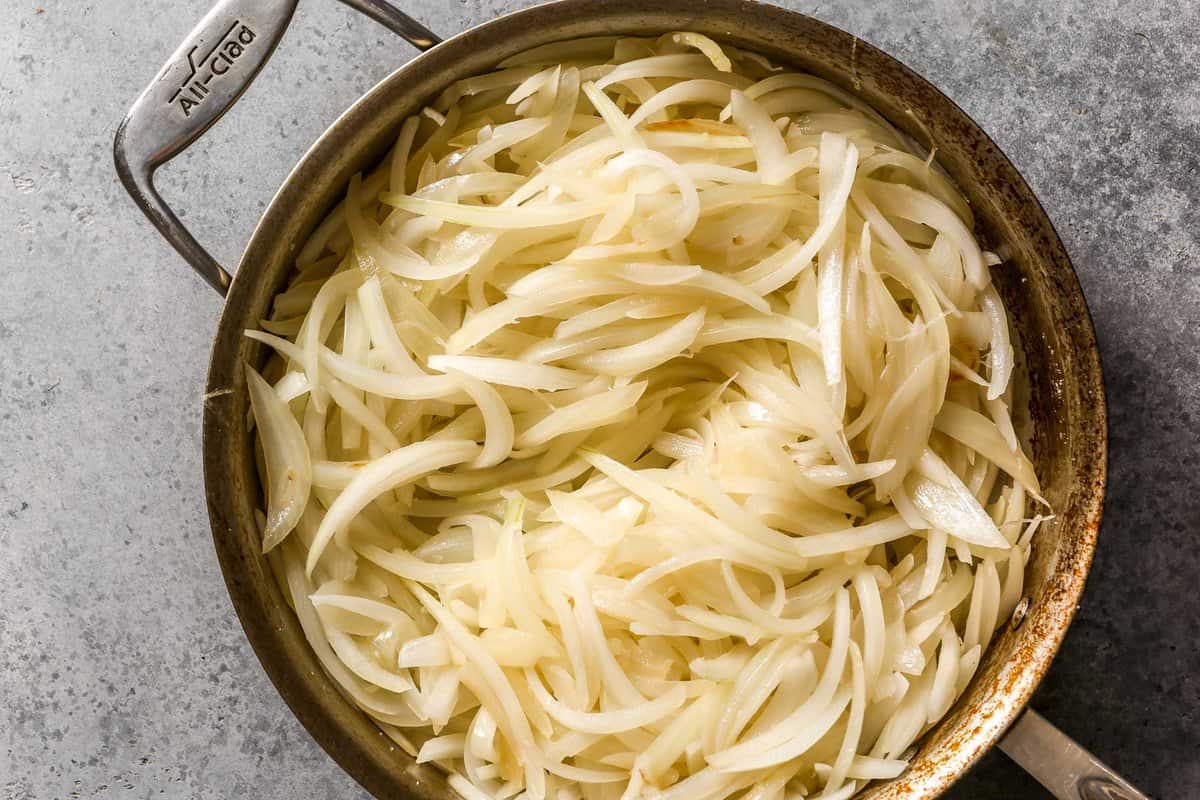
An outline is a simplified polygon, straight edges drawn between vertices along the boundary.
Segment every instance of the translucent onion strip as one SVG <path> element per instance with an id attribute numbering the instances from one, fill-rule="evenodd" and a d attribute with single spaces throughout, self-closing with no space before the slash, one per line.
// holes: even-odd
<path id="1" fill-rule="evenodd" d="M 263 553 L 268 552 L 278 545 L 297 525 L 308 501 L 312 477 L 310 454 L 301 429 L 286 403 L 262 377 L 258 372 L 247 366 L 246 373 L 250 397 L 266 463 L 267 503 L 266 525 L 263 534 Z"/>

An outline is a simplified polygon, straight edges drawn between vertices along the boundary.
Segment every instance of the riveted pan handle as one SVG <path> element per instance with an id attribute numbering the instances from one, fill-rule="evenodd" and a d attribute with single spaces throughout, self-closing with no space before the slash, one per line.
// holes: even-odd
<path id="1" fill-rule="evenodd" d="M 210 285 L 224 296 L 232 277 L 191 234 L 153 187 L 154 171 L 190 145 L 232 107 L 270 57 L 293 16 L 298 0 L 220 0 L 192 31 L 134 103 L 115 134 L 114 155 L 118 175 L 130 195 L 163 236 Z M 423 51 L 437 44 L 441 39 L 384 0 L 341 0 L 347 5 L 389 28 Z"/>
<path id="2" fill-rule="evenodd" d="M 1031 709 L 1027 709 L 999 743 L 1000 749 L 1035 778 L 1059 800 L 1148 800 L 1147 796 L 1139 791 L 1096 757 Z"/>

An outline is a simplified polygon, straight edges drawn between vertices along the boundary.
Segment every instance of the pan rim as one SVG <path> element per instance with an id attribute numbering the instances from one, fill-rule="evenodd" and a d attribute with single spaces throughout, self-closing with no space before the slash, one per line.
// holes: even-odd
<path id="1" fill-rule="evenodd" d="M 220 318 L 210 365 L 207 392 L 211 395 L 240 385 L 239 342 L 257 280 L 255 265 L 265 253 L 279 246 L 275 228 L 305 169 L 329 157 L 331 147 L 367 122 L 363 114 L 410 76 L 446 60 L 458 61 L 460 52 L 478 39 L 557 17 L 597 16 L 599 5 L 609 14 L 686 10 L 695 16 L 752 14 L 780 24 L 803 25 L 821 33 L 853 41 L 861 59 L 882 62 L 937 102 L 940 110 L 987 148 L 986 157 L 996 160 L 1015 197 L 1049 234 L 1047 259 L 1056 267 L 1054 274 L 1074 316 L 1073 341 L 1081 386 L 1090 404 L 1083 436 L 1097 448 L 1083 463 L 1088 477 L 1080 518 L 1071 522 L 1078 530 L 1067 564 L 1060 565 L 1024 636 L 1029 645 L 1021 667 L 1012 669 L 1001 703 L 980 717 L 975 733 L 952 756 L 869 791 L 864 798 L 930 798 L 942 793 L 997 742 L 1030 698 L 1061 645 L 1085 586 L 1101 521 L 1107 470 L 1107 419 L 1102 368 L 1092 319 L 1073 265 L 1047 213 L 1018 170 L 986 132 L 950 98 L 897 59 L 839 29 L 803 14 L 749 0 L 612 0 L 557 0 L 519 10 L 466 30 L 400 66 L 351 104 L 301 157 L 263 213 L 247 245 Z M 400 770 L 382 759 L 387 748 L 397 749 L 377 728 L 368 737 L 366 727 L 346 736 L 347 708 L 366 720 L 335 688 L 324 673 L 314 674 L 288 655 L 296 643 L 277 607 L 268 607 L 260 581 L 265 576 L 277 592 L 269 569 L 247 551 L 236 530 L 238 489 L 228 479 L 239 468 L 228 442 L 238 431 L 226 395 L 205 403 L 203 436 L 205 482 L 215 547 L 232 602 L 254 651 L 285 702 L 324 750 L 376 797 L 430 796 L 430 790 L 445 796 L 445 784 L 427 769 Z M 549 35 L 542 42 L 576 38 Z"/>

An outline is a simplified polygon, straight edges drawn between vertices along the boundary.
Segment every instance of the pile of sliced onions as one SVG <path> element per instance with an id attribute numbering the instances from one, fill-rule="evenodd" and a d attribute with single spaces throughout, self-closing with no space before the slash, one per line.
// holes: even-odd
<path id="1" fill-rule="evenodd" d="M 970 209 L 958 191 L 879 116 L 839 88 L 689 32 L 654 39 L 600 38 L 541 47 L 457 84 L 403 126 L 393 152 L 375 172 L 352 179 L 347 196 L 300 250 L 296 275 L 254 337 L 276 351 L 263 376 L 248 374 L 267 494 L 262 539 L 314 651 L 345 693 L 419 761 L 440 764 L 464 798 L 847 798 L 868 782 L 900 774 L 913 741 L 942 717 L 969 682 L 994 631 L 1017 604 L 1036 520 L 1023 519 L 1039 484 L 1011 423 L 1013 356 L 1005 313 L 988 272 L 999 260 L 976 243 Z"/>

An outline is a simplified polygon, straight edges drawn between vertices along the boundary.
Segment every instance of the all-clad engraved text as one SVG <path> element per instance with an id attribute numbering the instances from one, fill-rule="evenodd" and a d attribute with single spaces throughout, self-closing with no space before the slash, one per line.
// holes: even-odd
<path id="1" fill-rule="evenodd" d="M 193 46 L 187 53 L 188 73 L 168 101 L 168 105 L 176 105 L 187 118 L 201 105 L 212 91 L 211 85 L 228 72 L 256 38 L 256 33 L 248 26 L 237 19 L 224 33 L 214 46 L 201 56 L 196 57 L 201 45 Z"/>

